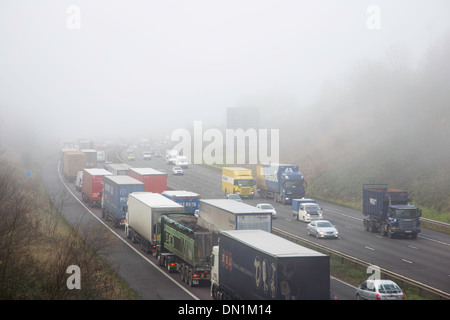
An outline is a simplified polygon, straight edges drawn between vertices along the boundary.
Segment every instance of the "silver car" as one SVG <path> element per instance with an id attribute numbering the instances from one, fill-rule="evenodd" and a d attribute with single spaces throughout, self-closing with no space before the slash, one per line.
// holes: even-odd
<path id="1" fill-rule="evenodd" d="M 307 227 L 308 235 L 313 235 L 317 237 L 318 239 L 321 238 L 333 238 L 337 239 L 338 237 L 338 232 L 337 230 L 329 221 L 325 220 L 316 220 L 310 222 Z"/>
<path id="2" fill-rule="evenodd" d="M 257 208 L 264 210 L 271 213 L 272 214 L 272 218 L 276 218 L 277 216 L 276 210 L 275 209 L 271 204 L 267 203 L 261 203 L 256 205 Z"/>
<path id="3" fill-rule="evenodd" d="M 243 202 L 240 196 L 241 195 L 235 194 L 227 194 L 226 197 L 227 199 L 234 200 L 239 202 Z"/>
<path id="4" fill-rule="evenodd" d="M 172 170 L 172 175 L 183 175 L 183 169 L 180 167 L 173 167 Z"/>
<path id="5" fill-rule="evenodd" d="M 365 299 L 366 300 L 404 300 L 404 295 L 400 287 L 394 282 L 390 280 L 367 280 L 358 287 L 356 291 L 356 299 L 359 300 Z"/>

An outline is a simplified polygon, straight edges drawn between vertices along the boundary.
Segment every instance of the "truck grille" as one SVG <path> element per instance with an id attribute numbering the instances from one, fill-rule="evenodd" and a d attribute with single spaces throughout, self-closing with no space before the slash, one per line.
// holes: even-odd
<path id="1" fill-rule="evenodd" d="M 250 188 L 246 187 L 242 187 L 241 190 L 241 195 L 250 195 L 251 191 L 250 193 Z"/>
<path id="2" fill-rule="evenodd" d="M 400 220 L 399 223 L 400 229 L 405 230 L 414 230 L 416 227 L 416 221 L 414 220 Z"/>

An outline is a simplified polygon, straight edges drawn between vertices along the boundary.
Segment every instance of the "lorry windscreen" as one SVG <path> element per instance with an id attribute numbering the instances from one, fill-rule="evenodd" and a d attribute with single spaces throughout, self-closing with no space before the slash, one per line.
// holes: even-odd
<path id="1" fill-rule="evenodd" d="M 418 210 L 416 209 L 399 209 L 395 211 L 396 218 L 415 218 L 419 217 Z"/>
<path id="2" fill-rule="evenodd" d="M 284 188 L 287 189 L 298 189 L 302 187 L 302 182 L 300 181 L 285 181 L 284 184 Z"/>
<path id="3" fill-rule="evenodd" d="M 305 205 L 305 209 L 307 213 L 312 214 L 317 214 L 319 213 L 319 209 L 318 205 Z"/>
<path id="4" fill-rule="evenodd" d="M 255 185 L 255 181 L 252 179 L 242 179 L 238 180 L 235 180 L 235 185 L 240 186 L 238 187 L 247 186 L 251 186 Z"/>

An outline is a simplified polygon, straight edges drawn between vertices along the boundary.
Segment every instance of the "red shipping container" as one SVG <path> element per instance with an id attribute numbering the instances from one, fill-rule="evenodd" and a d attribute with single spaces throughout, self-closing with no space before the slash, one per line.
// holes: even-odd
<path id="1" fill-rule="evenodd" d="M 106 175 L 111 175 L 113 174 L 104 169 L 99 169 L 93 168 L 91 169 L 84 169 L 83 173 L 82 184 L 82 197 L 83 201 L 89 204 L 89 206 L 101 205 L 102 193 L 103 195 L 104 177 Z"/>
<path id="2" fill-rule="evenodd" d="M 167 174 L 152 168 L 129 168 L 128 175 L 133 178 L 144 183 L 144 188 L 145 192 L 161 193 L 167 190 Z"/>

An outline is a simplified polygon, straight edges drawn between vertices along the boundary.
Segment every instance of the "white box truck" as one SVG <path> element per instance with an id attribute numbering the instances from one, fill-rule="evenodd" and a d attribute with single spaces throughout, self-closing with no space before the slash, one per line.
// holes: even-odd
<path id="1" fill-rule="evenodd" d="M 157 223 L 159 216 L 167 214 L 184 214 L 184 207 L 174 201 L 167 198 L 161 194 L 148 192 L 132 192 L 128 197 L 126 211 L 125 232 L 126 236 L 134 242 L 140 242 L 142 250 L 147 253 L 151 252 L 156 253 L 156 239 L 155 226 Z"/>
<path id="2" fill-rule="evenodd" d="M 268 232 L 272 232 L 272 214 L 269 212 L 244 203 L 228 199 L 201 199 L 199 206 L 199 215 L 200 219 L 205 226 L 210 228 L 212 225 L 216 231 L 225 230 L 261 229 Z"/>

